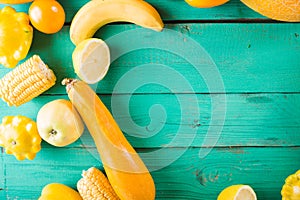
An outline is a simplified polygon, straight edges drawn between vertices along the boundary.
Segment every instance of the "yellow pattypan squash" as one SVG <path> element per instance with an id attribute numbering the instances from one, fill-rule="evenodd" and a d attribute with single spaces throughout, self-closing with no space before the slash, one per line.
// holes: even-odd
<path id="1" fill-rule="evenodd" d="M 33 34 L 33 29 L 29 23 L 29 18 L 28 14 L 22 12 L 18 12 L 13 8 L 9 6 L 0 9 L 0 64 L 4 65 L 5 67 L 12 68 L 16 66 L 20 60 L 24 59 L 27 55 L 29 51 L 32 42 Z"/>
<path id="2" fill-rule="evenodd" d="M 297 171 L 297 172 L 287 177 L 281 191 L 282 199 L 283 200 L 299 200 L 300 198 L 300 170 Z"/>
<path id="3" fill-rule="evenodd" d="M 38 132 L 36 122 L 24 116 L 7 116 L 2 119 L 2 124 L 0 124 L 0 146 L 4 147 L 7 154 L 13 154 L 17 160 L 23 160 L 26 158 L 30 160 L 34 159 L 36 153 L 40 151 L 41 147 L 41 142 L 42 140 Z"/>

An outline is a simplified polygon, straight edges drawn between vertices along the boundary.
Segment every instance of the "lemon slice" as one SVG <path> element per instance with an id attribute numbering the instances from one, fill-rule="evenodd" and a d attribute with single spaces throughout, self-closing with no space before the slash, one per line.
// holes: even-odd
<path id="1" fill-rule="evenodd" d="M 109 68 L 110 62 L 110 53 L 109 48 L 106 43 L 102 40 L 97 38 L 90 38 L 85 40 L 84 40 L 76 46 L 75 50 L 74 50 L 72 55 L 73 65 L 75 72 L 78 75 L 80 79 L 89 84 L 93 84 L 98 82 L 104 78 Z"/>
<path id="2" fill-rule="evenodd" d="M 250 186 L 246 185 L 233 185 L 224 189 L 219 195 L 217 200 L 258 200 L 254 191 Z"/>

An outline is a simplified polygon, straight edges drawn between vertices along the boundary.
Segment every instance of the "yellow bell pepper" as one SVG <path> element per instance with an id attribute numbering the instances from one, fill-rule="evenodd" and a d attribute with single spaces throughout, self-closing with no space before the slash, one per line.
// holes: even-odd
<path id="1" fill-rule="evenodd" d="M 0 124 L 0 146 L 4 147 L 7 154 L 13 154 L 17 160 L 23 160 L 26 158 L 30 160 L 34 159 L 36 153 L 40 151 L 41 147 L 41 142 L 42 140 L 38 132 L 36 122 L 27 117 L 18 115 L 20 116 L 7 116 L 2 119 L 2 124 Z"/>
<path id="2" fill-rule="evenodd" d="M 20 60 L 24 59 L 27 55 L 29 51 L 32 42 L 33 34 L 33 29 L 29 23 L 29 18 L 28 14 L 22 12 L 18 12 L 13 8 L 9 6 L 0 9 L 0 64 L 4 65 L 5 67 L 12 68 L 16 66 Z"/>
<path id="3" fill-rule="evenodd" d="M 47 185 L 42 189 L 41 195 L 38 200 L 82 200 L 81 196 L 80 195 L 77 191 L 66 185 L 59 183 L 51 183 Z M 95 197 L 94 199 L 96 199 Z"/>
<path id="4" fill-rule="evenodd" d="M 282 188 L 281 192 L 282 198 L 282 200 L 299 200 L 300 198 L 300 170 L 297 171 L 297 172 L 293 174 L 288 176 L 285 181 L 285 183 Z"/>

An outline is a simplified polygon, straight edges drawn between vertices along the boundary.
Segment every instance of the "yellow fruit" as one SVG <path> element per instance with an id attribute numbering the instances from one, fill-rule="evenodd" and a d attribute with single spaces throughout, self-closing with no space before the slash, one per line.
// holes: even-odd
<path id="1" fill-rule="evenodd" d="M 60 147 L 68 145 L 76 141 L 82 134 L 84 130 L 84 125 L 79 115 L 74 107 L 70 101 L 62 99 L 58 99 L 50 102 L 44 105 L 39 111 L 37 117 L 37 125 L 38 131 L 43 140 L 47 142 L 52 145 Z"/>
<path id="2" fill-rule="evenodd" d="M 230 0 L 185 0 L 188 4 L 194 7 L 203 8 L 208 8 L 218 6 L 224 4 Z"/>
<path id="3" fill-rule="evenodd" d="M 89 84 L 93 84 L 103 79 L 107 72 L 109 68 L 110 62 L 110 54 L 109 49 L 105 42 L 100 39 L 94 38 L 91 38 L 84 40 L 77 45 L 72 55 L 74 69 L 76 74 L 84 81 Z"/>
<path id="4" fill-rule="evenodd" d="M 285 183 L 282 188 L 281 192 L 282 198 L 282 200 L 299 200 L 300 198 L 300 170 L 299 170 L 295 173 L 290 175 L 286 178 Z"/>
<path id="5" fill-rule="evenodd" d="M 299 22 L 300 20 L 300 1 L 298 0 L 241 0 L 243 3 L 255 11 L 269 18 L 276 20 L 290 22 Z"/>
<path id="6" fill-rule="evenodd" d="M 57 183 L 50 183 L 43 188 L 40 198 L 37 200 L 82 200 L 82 199 L 79 193 L 73 189 L 63 184 Z"/>
<path id="7" fill-rule="evenodd" d="M 95 0 L 91 1 L 88 1 L 76 14 L 72 21 L 70 29 L 70 37 L 72 42 L 77 45 L 82 41 L 93 36 L 98 29 L 106 24 L 113 22 L 117 22 L 122 21 L 134 23 L 143 27 L 152 29 L 157 31 L 161 31 L 164 26 L 159 14 L 150 4 L 143 0 Z"/>
<path id="8" fill-rule="evenodd" d="M 254 191 L 250 186 L 246 185 L 233 185 L 224 189 L 219 195 L 217 199 L 218 200 L 258 200 Z"/>

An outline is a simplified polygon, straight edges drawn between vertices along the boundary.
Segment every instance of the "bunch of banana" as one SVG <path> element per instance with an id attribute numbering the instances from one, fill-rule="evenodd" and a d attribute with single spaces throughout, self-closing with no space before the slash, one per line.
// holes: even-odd
<path id="1" fill-rule="evenodd" d="M 128 22 L 136 24 L 143 27 L 152 29 L 156 31 L 161 31 L 164 25 L 159 14 L 153 6 L 143 0 L 92 0 L 87 3 L 82 7 L 79 10 L 74 17 L 71 24 L 70 31 L 70 37 L 72 42 L 76 45 L 82 41 L 93 36 L 98 29 L 106 24 L 113 22 Z"/>

